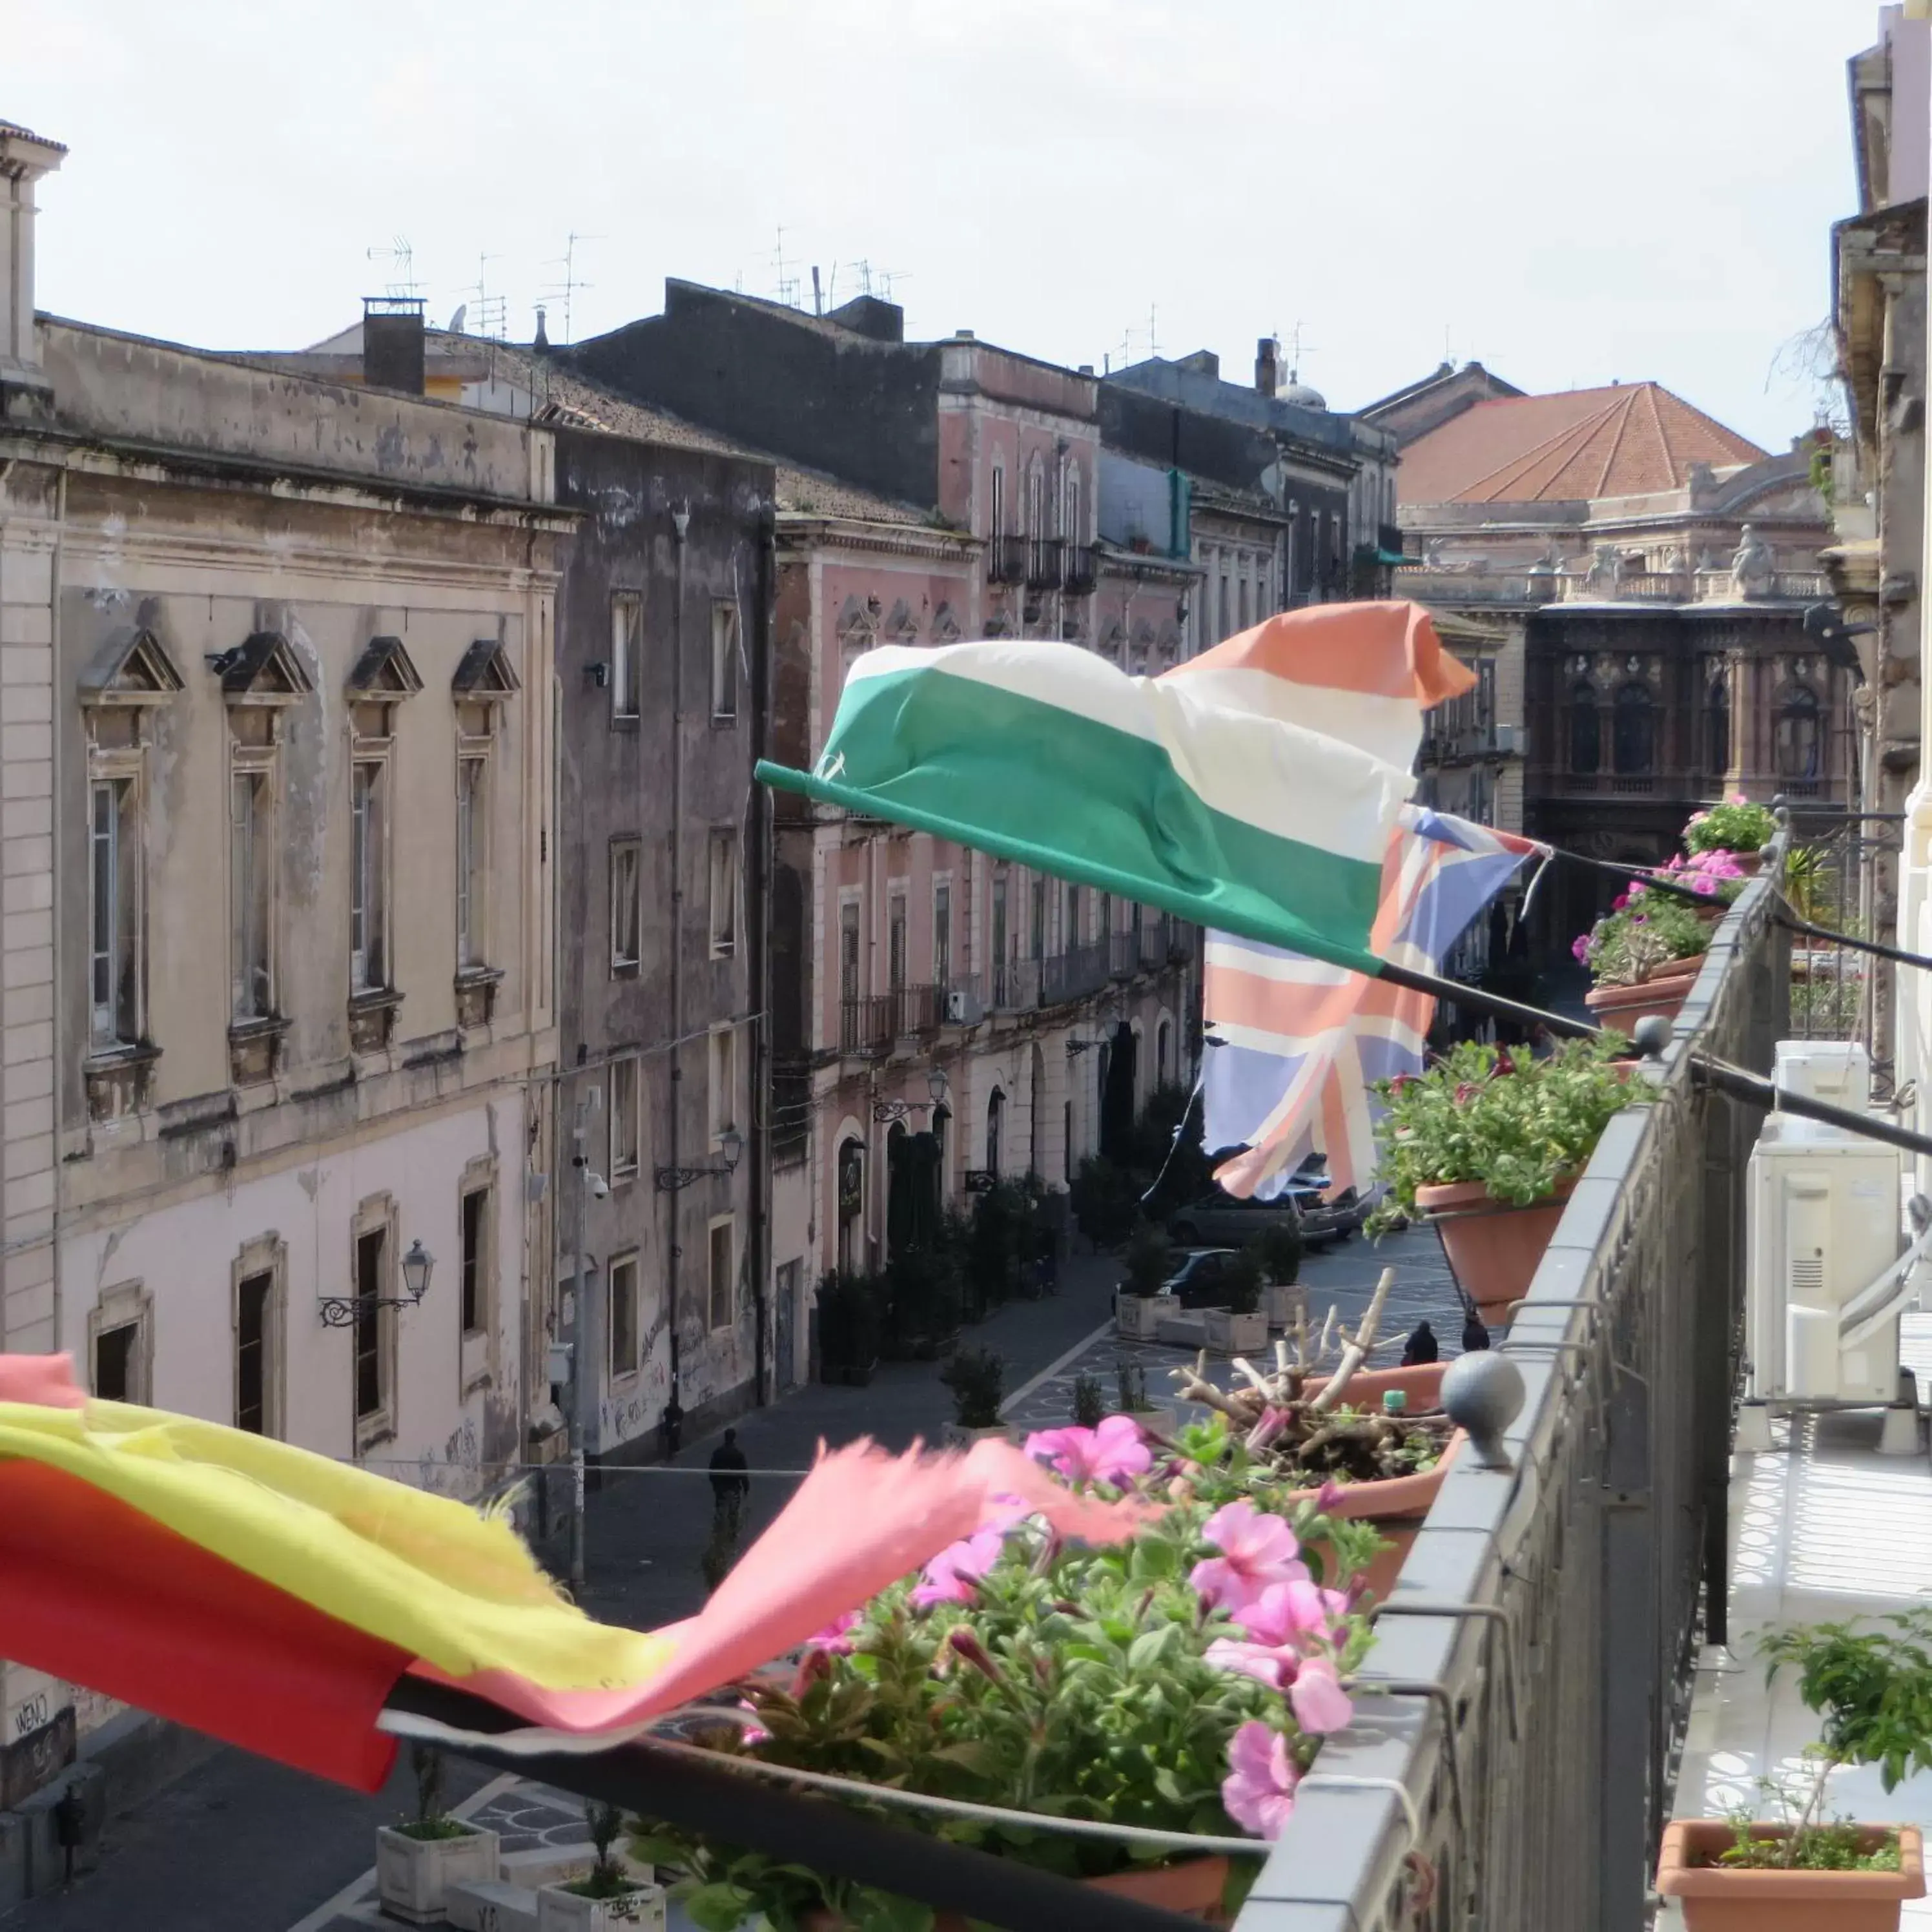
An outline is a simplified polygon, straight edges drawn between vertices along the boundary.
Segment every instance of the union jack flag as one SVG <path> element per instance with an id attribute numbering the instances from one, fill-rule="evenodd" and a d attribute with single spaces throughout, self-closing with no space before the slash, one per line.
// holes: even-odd
<path id="1" fill-rule="evenodd" d="M 1366 1185 L 1375 1168 L 1373 1082 L 1420 1070 L 1436 1004 L 1433 997 L 1222 932 L 1209 932 L 1205 945 L 1203 998 L 1209 1040 L 1204 1073 L 1204 1145 L 1245 1148 L 1216 1170 L 1216 1180 L 1235 1196 L 1271 1198 L 1285 1190 L 1298 1168 L 1317 1149 L 1325 1155 L 1330 1193 Z M 1458 937 L 1509 881 L 1528 856 L 1547 849 L 1522 837 L 1412 804 L 1405 807 L 1384 862 L 1381 901 L 1370 944 L 1378 958 L 1432 974 Z"/>

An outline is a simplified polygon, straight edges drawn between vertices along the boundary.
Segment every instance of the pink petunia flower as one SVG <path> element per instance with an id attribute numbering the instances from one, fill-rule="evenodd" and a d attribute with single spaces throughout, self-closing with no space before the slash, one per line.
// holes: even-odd
<path id="1" fill-rule="evenodd" d="M 741 1723 L 740 1742 L 747 1748 L 754 1748 L 770 1740 L 771 1733 L 758 1721 L 758 1714 L 754 1706 L 748 1700 L 740 1700 L 739 1708 L 748 1720 Z"/>
<path id="2" fill-rule="evenodd" d="M 1151 1468 L 1153 1458 L 1138 1424 L 1126 1415 L 1110 1415 L 1092 1430 L 1076 1426 L 1030 1434 L 1024 1446 L 1028 1456 L 1049 1462 L 1056 1472 L 1070 1483 L 1103 1482 L 1118 1487 Z"/>
<path id="3" fill-rule="evenodd" d="M 969 1603 L 974 1599 L 974 1586 L 998 1558 L 1003 1545 L 1002 1534 L 994 1529 L 982 1529 L 943 1550 L 925 1566 L 922 1581 L 910 1594 L 913 1606 L 922 1610 L 943 1603 Z"/>
<path id="4" fill-rule="evenodd" d="M 1222 1787 L 1222 1802 L 1230 1816 L 1246 1830 L 1268 1840 L 1279 1838 L 1293 1810 L 1293 1795 L 1300 1775 L 1284 1736 L 1261 1721 L 1251 1720 L 1238 1727 L 1228 1746 L 1229 1774 Z"/>
<path id="5" fill-rule="evenodd" d="M 1344 1492 L 1342 1486 L 1331 1479 L 1324 1482 L 1316 1493 L 1314 1506 L 1318 1513 L 1324 1516 L 1333 1516 L 1343 1502 Z"/>
<path id="6" fill-rule="evenodd" d="M 1311 1580 L 1298 1579 L 1268 1586 L 1232 1618 L 1254 1642 L 1269 1646 L 1296 1643 L 1310 1637 L 1328 1637 L 1348 1609 L 1347 1600 L 1341 1593 L 1317 1586 Z"/>
<path id="7" fill-rule="evenodd" d="M 1223 1606 L 1236 1618 L 1270 1585 L 1308 1578 L 1309 1571 L 1299 1560 L 1299 1545 L 1291 1528 L 1282 1517 L 1258 1510 L 1246 1501 L 1226 1504 L 1208 1520 L 1202 1533 L 1222 1554 L 1197 1564 L 1190 1574 L 1190 1584 L 1211 1606 Z"/>
<path id="8" fill-rule="evenodd" d="M 839 1655 L 850 1654 L 854 1647 L 848 1634 L 863 1620 L 858 1611 L 843 1612 L 805 1641 L 806 1649 Z"/>
<path id="9" fill-rule="evenodd" d="M 1454 1103 L 1459 1106 L 1466 1106 L 1476 1098 L 1480 1090 L 1474 1083 L 1464 1082 L 1458 1084 L 1454 1092 Z"/>
<path id="10" fill-rule="evenodd" d="M 1340 1685 L 1335 1664 L 1325 1657 L 1305 1659 L 1288 1693 L 1296 1719 L 1303 1730 L 1313 1735 L 1324 1735 L 1344 1728 L 1352 1718 L 1352 1701 Z"/>
<path id="11" fill-rule="evenodd" d="M 1250 1677 L 1277 1691 L 1288 1688 L 1298 1671 L 1299 1656 L 1284 1648 L 1229 1638 L 1220 1638 L 1210 1643 L 1203 1654 L 1203 1660 L 1212 1667 Z"/>

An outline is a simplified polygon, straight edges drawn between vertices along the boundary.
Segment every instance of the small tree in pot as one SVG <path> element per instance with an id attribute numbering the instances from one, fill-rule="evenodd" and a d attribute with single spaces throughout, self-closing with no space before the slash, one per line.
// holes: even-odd
<path id="1" fill-rule="evenodd" d="M 614 1846 L 624 1829 L 624 1816 L 616 1806 L 593 1801 L 586 1808 L 586 1825 L 596 1855 L 591 1870 L 584 1877 L 541 1888 L 537 1894 L 538 1932 L 614 1932 L 616 1928 L 647 1928 L 662 1932 L 667 1918 L 664 1893 L 656 1884 L 629 1871 L 614 1854 Z"/>
<path id="2" fill-rule="evenodd" d="M 1174 1270 L 1174 1247 L 1164 1231 L 1144 1222 L 1136 1228 L 1123 1253 L 1123 1273 L 1116 1298 L 1116 1321 L 1122 1334 L 1138 1339 L 1153 1339 L 1159 1311 L 1148 1304 L 1161 1295 Z"/>
<path id="3" fill-rule="evenodd" d="M 1749 1932 L 1774 1912 L 1780 1925 L 1816 1927 L 1818 1932 L 1876 1932 L 1898 1926 L 1902 1900 L 1924 1895 L 1922 1836 L 1917 1826 L 1858 1824 L 1825 1816 L 1827 1780 L 1841 1766 L 1876 1766 L 1888 1794 L 1910 1773 L 1932 1768 L 1932 1611 L 1916 1609 L 1889 1616 L 1876 1628 L 1836 1622 L 1792 1627 L 1766 1636 L 1760 1646 L 1772 1679 L 1786 1668 L 1796 1670 L 1802 1700 L 1824 1720 L 1820 1740 L 1806 1751 L 1807 1775 L 1786 1784 L 1764 1781 L 1784 1815 L 1777 1821 L 1758 1821 L 1746 1810 L 1722 1820 L 1679 1820 L 1667 1828 L 1658 1879 L 1660 1893 L 1683 1898 L 1687 1926 L 1698 1932 Z"/>
<path id="4" fill-rule="evenodd" d="M 411 1924 L 431 1924 L 445 1920 L 444 1894 L 448 1885 L 494 1881 L 500 1872 L 500 1845 L 497 1834 L 452 1816 L 444 1806 L 444 1762 L 441 1751 L 417 1742 L 410 1746 L 410 1762 L 416 1788 L 416 1816 L 398 1826 L 379 1828 L 377 1837 L 378 1896 L 384 1913 Z"/>
<path id="5" fill-rule="evenodd" d="M 1262 1306 L 1270 1327 L 1286 1328 L 1293 1325 L 1298 1309 L 1306 1308 L 1306 1292 L 1296 1287 L 1304 1256 L 1304 1244 L 1298 1227 L 1285 1220 L 1269 1226 L 1254 1244 L 1262 1272 Z"/>
<path id="6" fill-rule="evenodd" d="M 941 1371 L 940 1380 L 953 1394 L 956 1419 L 950 1432 L 953 1440 L 969 1442 L 981 1436 L 1004 1434 L 999 1412 L 1004 1392 L 1005 1362 L 996 1352 L 970 1347 L 958 1349 Z"/>

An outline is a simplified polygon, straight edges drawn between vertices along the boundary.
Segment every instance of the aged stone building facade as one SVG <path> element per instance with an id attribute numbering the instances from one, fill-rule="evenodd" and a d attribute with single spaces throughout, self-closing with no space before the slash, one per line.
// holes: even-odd
<path id="1" fill-rule="evenodd" d="M 528 1286 L 543 1275 L 555 1001 L 550 847 L 554 549 L 572 520 L 554 507 L 549 435 L 406 398 L 301 380 L 43 316 L 16 280 L 0 403 L 0 850 L 5 873 L 5 1274 L 0 1347 L 68 1350 L 94 1394 L 213 1418 L 458 1494 L 477 1495 L 524 1458 L 524 1420 L 546 1394 Z M 63 1748 L 108 1712 L 26 1672 L 4 1672 L 4 1736 L 15 1748 L 53 1727 Z M 1 131 L 14 188 L 9 265 L 31 262 L 32 172 L 52 163 Z"/>
<path id="2" fill-rule="evenodd" d="M 817 758 L 852 658 L 880 644 L 934 644 L 982 635 L 1052 638 L 1118 652 L 1128 668 L 1155 670 L 1180 658 L 1192 569 L 1184 561 L 1099 541 L 1097 386 L 1092 377 L 958 336 L 936 343 L 905 343 L 898 308 L 865 297 L 825 317 L 674 281 L 663 312 L 556 358 L 568 374 L 778 459 L 771 755 L 796 766 Z M 1032 1172 L 1058 1188 L 1100 1142 L 1104 1095 L 1114 1112 L 1184 1072 L 1191 1047 L 1191 942 L 1154 915 L 927 837 L 853 820 L 790 797 L 776 801 L 773 892 L 774 1258 L 800 1255 L 799 1292 L 827 1268 L 880 1262 L 891 1250 L 891 1202 L 913 1180 L 956 1202 L 976 1175 Z"/>
<path id="3" fill-rule="evenodd" d="M 1899 914 L 1899 864 L 1893 814 L 1904 814 L 1921 778 L 1926 346 L 1928 103 L 1924 84 L 1932 53 L 1932 22 L 1891 7 L 1881 12 L 1881 40 L 1849 63 L 1859 209 L 1832 230 L 1834 324 L 1848 430 L 1834 452 L 1832 542 L 1823 558 L 1862 676 L 1853 705 L 1861 745 L 1862 811 L 1881 816 L 1867 822 L 1859 915 L 1880 934 L 1894 926 Z M 1876 1061 L 1894 1060 L 1895 974 L 1881 962 L 1872 964 L 1871 1046 Z"/>
<path id="4" fill-rule="evenodd" d="M 1493 705 L 1472 724 L 1475 764 L 1492 772 L 1498 823 L 1509 824 L 1519 796 L 1523 831 L 1600 858 L 1649 864 L 1668 856 L 1690 812 L 1730 790 L 1842 804 L 1852 778 L 1848 681 L 1802 622 L 1824 587 L 1816 560 L 1826 534 L 1808 442 L 1770 456 L 1654 384 L 1540 396 L 1486 394 L 1472 397 L 1403 448 L 1399 512 L 1412 564 L 1396 572 L 1397 592 L 1488 630 L 1497 642 L 1474 651 L 1480 676 L 1493 661 Z M 1602 883 L 1574 867 L 1558 869 L 1538 896 L 1538 952 L 1556 961 L 1607 896 Z M 1424 758 L 1424 780 L 1472 762 L 1444 719 Z"/>

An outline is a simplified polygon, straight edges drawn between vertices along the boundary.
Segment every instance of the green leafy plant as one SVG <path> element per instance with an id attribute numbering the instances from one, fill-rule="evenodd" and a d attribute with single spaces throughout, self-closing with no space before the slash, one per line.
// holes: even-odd
<path id="1" fill-rule="evenodd" d="M 878 1359 L 884 1327 L 884 1290 L 877 1276 L 833 1270 L 821 1279 L 818 1293 L 820 1356 L 826 1370 L 868 1371 Z"/>
<path id="2" fill-rule="evenodd" d="M 1590 933 L 1577 940 L 1573 950 L 1579 960 L 1589 967 L 1594 983 L 1599 986 L 1634 986 L 1672 961 L 1694 957 L 1707 950 L 1710 932 L 1690 904 L 1666 893 L 1648 892 L 1639 884 L 1618 898 L 1612 912 L 1599 920 Z"/>
<path id="3" fill-rule="evenodd" d="M 416 1816 L 396 1828 L 405 1836 L 424 1842 L 470 1836 L 472 1828 L 449 1815 L 444 1806 L 445 1762 L 441 1750 L 419 1742 L 410 1744 L 410 1764 L 416 1792 Z"/>
<path id="4" fill-rule="evenodd" d="M 1123 1255 L 1124 1272 L 1120 1287 L 1127 1294 L 1143 1298 L 1159 1294 L 1174 1272 L 1174 1246 L 1162 1229 L 1147 1222 L 1136 1229 Z"/>
<path id="5" fill-rule="evenodd" d="M 1082 1160 L 1069 1189 L 1072 1213 L 1079 1228 L 1096 1247 L 1112 1247 L 1126 1240 L 1140 1216 L 1142 1186 L 1136 1177 L 1105 1156 L 1096 1154 Z"/>
<path id="6" fill-rule="evenodd" d="M 1687 850 L 1694 854 L 1720 848 L 1735 853 L 1756 853 L 1769 844 L 1776 831 L 1776 820 L 1769 807 L 1748 801 L 1742 794 L 1732 794 L 1722 802 L 1692 814 L 1685 827 L 1683 842 Z"/>
<path id="7" fill-rule="evenodd" d="M 592 1870 L 585 1878 L 566 1882 L 562 1889 L 591 1899 L 608 1900 L 620 1898 L 638 1888 L 613 1855 L 614 1846 L 626 1826 L 622 1812 L 616 1806 L 592 1800 L 586 1806 L 586 1828 L 596 1852 Z"/>
<path id="8" fill-rule="evenodd" d="M 1375 1538 L 1288 1498 L 1264 1470 L 1247 1471 L 1253 1487 L 1228 1506 L 1174 1497 L 1180 1460 L 1157 1455 L 1125 1426 L 1047 1432 L 1028 1444 L 1072 1482 L 1134 1489 L 1169 1504 L 1126 1542 L 1098 1547 L 1063 1541 L 1035 1519 L 993 1523 L 818 1634 L 793 1677 L 742 1684 L 744 1725 L 718 1732 L 712 1748 L 814 1772 L 974 1804 L 1200 1834 L 1277 1831 L 1322 1737 L 1351 1720 L 1345 1682 L 1371 1642 L 1369 1622 L 1342 1588 Z M 633 1850 L 656 1864 L 704 1932 L 728 1932 L 748 1918 L 794 1928 L 815 1911 L 879 1932 L 928 1932 L 930 1910 L 713 1838 L 647 1822 Z M 902 1830 L 938 1836 L 1070 1878 L 1104 1876 L 1166 1860 L 1164 1850 L 1042 1831 L 998 1818 L 873 1808 L 845 1800 Z M 1289 1623 L 1282 1605 L 1261 1594 L 1270 1580 L 1312 1577 L 1324 1592 L 1312 1628 Z M 1237 1907 L 1260 1862 L 1234 1859 L 1225 1907 Z"/>
<path id="9" fill-rule="evenodd" d="M 1794 1870 L 1820 1871 L 1897 1870 L 1900 1860 L 1897 1832 L 1874 1833 L 1847 1817 L 1804 1819 L 1812 1800 L 1814 1780 L 1760 1778 L 1755 1783 L 1763 1802 L 1760 1807 L 1740 1806 L 1724 1814 L 1733 1838 L 1712 1862 L 1727 1868 Z M 1775 1828 L 1768 1834 L 1761 1828 L 1767 1822 Z"/>
<path id="10" fill-rule="evenodd" d="M 958 1331 L 962 1315 L 962 1291 L 956 1256 L 942 1244 L 905 1250 L 893 1257 L 878 1288 L 886 1311 L 884 1326 L 886 1342 L 896 1358 L 936 1352 L 933 1345 Z"/>
<path id="11" fill-rule="evenodd" d="M 1524 1206 L 1550 1196 L 1562 1181 L 1580 1172 L 1610 1120 L 1625 1106 L 1652 1100 L 1652 1088 L 1610 1063 L 1629 1048 L 1620 1035 L 1601 1034 L 1564 1042 L 1546 1060 L 1515 1059 L 1504 1049 L 1469 1042 L 1456 1046 L 1421 1074 L 1376 1084 L 1388 1112 L 1378 1129 L 1381 1156 L 1377 1177 L 1388 1190 L 1366 1226 L 1378 1235 L 1416 1217 L 1416 1190 L 1421 1186 L 1480 1180 L 1498 1200 Z"/>
<path id="12" fill-rule="evenodd" d="M 1274 1286 L 1288 1286 L 1298 1281 L 1305 1246 L 1298 1227 L 1284 1218 L 1268 1225 L 1250 1246 L 1256 1252 L 1265 1281 Z"/>
<path id="13" fill-rule="evenodd" d="M 1072 1390 L 1073 1420 L 1078 1426 L 1095 1428 L 1106 1414 L 1105 1389 L 1099 1377 L 1084 1372 L 1076 1377 Z"/>
<path id="14" fill-rule="evenodd" d="M 1264 1270 L 1257 1244 L 1250 1244 L 1228 1258 L 1215 1289 L 1216 1300 L 1234 1315 L 1251 1314 L 1259 1306 Z"/>
<path id="15" fill-rule="evenodd" d="M 1000 1403 L 1004 1396 L 1006 1365 L 1003 1358 L 993 1350 L 962 1347 L 951 1358 L 940 1372 L 940 1380 L 953 1394 L 956 1423 L 964 1429 L 992 1428 L 999 1425 Z"/>

